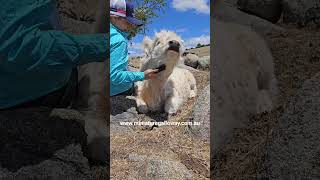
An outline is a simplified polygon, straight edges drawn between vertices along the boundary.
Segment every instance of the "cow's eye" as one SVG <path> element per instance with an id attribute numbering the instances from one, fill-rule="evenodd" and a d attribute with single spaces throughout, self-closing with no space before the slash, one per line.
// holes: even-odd
<path id="1" fill-rule="evenodd" d="M 157 41 L 156 44 L 156 46 L 160 44 L 160 41 Z"/>

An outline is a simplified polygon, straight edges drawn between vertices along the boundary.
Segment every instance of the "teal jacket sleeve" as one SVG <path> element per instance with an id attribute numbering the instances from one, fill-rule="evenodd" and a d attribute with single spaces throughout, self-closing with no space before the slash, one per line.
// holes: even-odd
<path id="1" fill-rule="evenodd" d="M 93 62 L 100 62 L 107 59 L 107 34 L 78 35 L 74 35 L 60 31 L 42 31 L 38 29 L 32 29 L 27 32 L 23 31 L 13 36 L 4 43 L 0 44 L 0 65 L 0 69 L 7 71 L 19 72 L 19 73 L 32 70 L 47 68 L 70 68 L 83 64 Z"/>
<path id="2" fill-rule="evenodd" d="M 131 83 L 144 80 L 144 72 L 135 72 L 127 71 L 128 61 L 128 50 L 127 43 L 123 41 L 116 43 L 113 48 L 110 52 L 110 81 L 113 83 L 118 84 Z"/>

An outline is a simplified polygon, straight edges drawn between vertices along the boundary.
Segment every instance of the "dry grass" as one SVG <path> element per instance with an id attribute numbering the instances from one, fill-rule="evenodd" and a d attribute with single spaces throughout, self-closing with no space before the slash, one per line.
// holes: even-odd
<path id="1" fill-rule="evenodd" d="M 264 163 L 267 153 L 266 148 L 270 139 L 270 135 L 272 131 L 277 125 L 278 120 L 286 106 L 289 98 L 293 96 L 305 80 L 310 78 L 318 72 L 320 68 L 320 52 L 318 48 L 320 44 L 320 33 L 309 29 L 294 29 L 291 27 L 285 27 L 289 30 L 284 34 L 271 34 L 266 38 L 273 54 L 275 62 L 275 72 L 280 86 L 279 106 L 275 110 L 257 115 L 250 118 L 245 128 L 240 128 L 235 130 L 232 141 L 226 146 L 224 152 L 215 155 L 212 160 L 214 165 L 212 168 L 212 176 L 221 179 L 259 179 L 267 177 L 268 174 L 265 168 Z"/>

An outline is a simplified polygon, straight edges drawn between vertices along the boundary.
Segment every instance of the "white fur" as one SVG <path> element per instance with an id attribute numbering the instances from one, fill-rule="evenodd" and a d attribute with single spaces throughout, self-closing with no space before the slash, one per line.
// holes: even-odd
<path id="1" fill-rule="evenodd" d="M 274 71 L 273 57 L 266 43 L 263 38 L 246 26 L 239 25 L 234 23 L 226 23 L 215 19 L 213 22 L 214 28 L 214 35 L 213 56 L 214 54 L 213 69 L 211 75 L 211 79 L 213 83 L 213 87 L 211 89 L 214 111 L 212 115 L 212 133 L 215 140 L 213 144 L 213 150 L 222 149 L 225 144 L 232 136 L 234 128 L 238 128 L 245 125 L 248 121 L 248 115 L 260 113 L 266 111 L 270 111 L 276 106 L 277 102 L 278 89 L 277 82 Z"/>
<path id="2" fill-rule="evenodd" d="M 189 98 L 195 97 L 197 93 L 196 81 L 192 73 L 185 69 L 180 68 L 176 66 L 181 59 L 181 56 L 184 50 L 181 38 L 173 32 L 164 30 L 156 34 L 154 41 L 147 37 L 145 38 L 143 42 L 145 53 L 140 71 L 144 71 L 151 68 L 152 69 L 157 67 L 162 64 L 166 64 L 166 70 L 160 72 L 157 78 L 136 83 L 136 92 L 137 96 L 136 101 L 139 112 L 144 113 L 151 111 L 164 111 L 170 114 L 175 114 L 180 109 L 182 104 Z M 181 45 L 179 53 L 169 50 L 169 41 L 172 40 L 178 41 Z"/>

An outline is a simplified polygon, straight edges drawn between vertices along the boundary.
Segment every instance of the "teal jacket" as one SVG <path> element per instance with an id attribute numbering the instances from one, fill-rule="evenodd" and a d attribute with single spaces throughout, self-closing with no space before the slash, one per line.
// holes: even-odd
<path id="1" fill-rule="evenodd" d="M 126 33 L 120 30 L 110 23 L 110 96 L 113 96 L 121 93 L 126 91 L 132 87 L 134 82 L 144 80 L 144 72 L 134 72 L 128 71 L 128 33 Z"/>
<path id="2" fill-rule="evenodd" d="M 60 31 L 52 30 L 55 28 L 52 20 L 56 14 L 55 9 L 56 5 L 54 0 L 0 0 L 1 5 L 0 18 L 0 109 L 9 107 L 41 97 L 64 86 L 67 82 L 70 76 L 72 69 L 79 65 L 92 62 L 103 61 L 107 58 L 107 34 L 85 35 L 74 35 Z"/>

